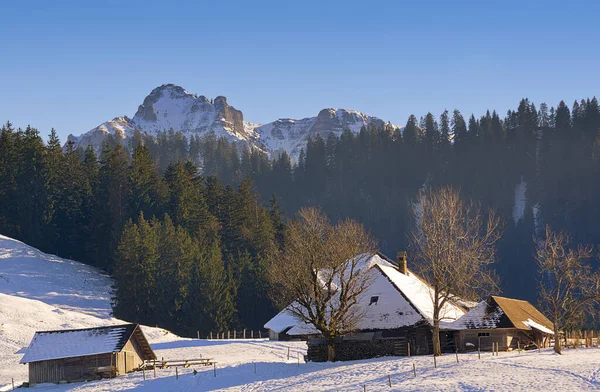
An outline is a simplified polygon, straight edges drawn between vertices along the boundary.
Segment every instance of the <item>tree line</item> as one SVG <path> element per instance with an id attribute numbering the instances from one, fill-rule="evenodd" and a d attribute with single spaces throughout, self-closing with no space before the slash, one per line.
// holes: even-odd
<path id="1" fill-rule="evenodd" d="M 503 222 L 504 234 L 497 244 L 497 269 L 505 295 L 536 301 L 536 264 L 534 236 L 543 237 L 545 225 L 570 233 L 575 243 L 600 243 L 600 185 L 598 181 L 600 166 L 600 111 L 596 98 L 577 101 L 570 108 L 562 101 L 554 108 L 538 107 L 525 98 L 503 117 L 492 111 L 480 117 L 465 118 L 458 110 L 443 112 L 439 117 L 429 113 L 421 118 L 411 115 L 402 131 L 365 127 L 355 134 L 350 131 L 312 137 L 295 161 L 283 151 L 270 158 L 259 150 L 243 147 L 212 135 L 201 138 L 170 130 L 153 137 L 137 133 L 123 145 L 109 136 L 97 155 L 93 149 L 75 149 L 71 142 L 62 147 L 53 129 L 45 143 L 34 127 L 16 130 L 7 122 L 0 131 L 0 232 L 51 253 L 89 263 L 111 272 L 117 281 L 116 316 L 169 326 L 175 331 L 206 329 L 207 319 L 213 320 L 209 328 L 260 327 L 276 310 L 268 298 L 269 284 L 265 276 L 265 255 L 284 241 L 284 216 L 292 217 L 303 206 L 318 206 L 333 222 L 349 217 L 363 224 L 377 238 L 383 252 L 392 255 L 408 247 L 413 220 L 412 212 L 421 189 L 452 185 L 466 199 L 478 201 L 483 211 L 494 210 Z M 223 296 L 219 299 L 228 309 L 217 317 L 207 304 L 200 302 L 212 283 Z M 143 302 L 153 303 L 152 313 L 135 306 Z M 179 239 L 163 242 L 174 231 Z M 156 296 L 173 298 L 171 303 Z"/>
<path id="2" fill-rule="evenodd" d="M 0 131 L 0 233 L 23 241 L 44 251 L 99 267 L 111 273 L 115 281 L 114 314 L 118 317 L 151 325 L 158 324 L 183 335 L 195 335 L 197 330 L 216 331 L 234 327 L 260 328 L 275 310 L 269 299 L 264 257 L 281 236 L 283 218 L 275 198 L 268 208 L 264 206 L 249 179 L 240 181 L 236 186 L 224 185 L 216 176 L 200 176 L 198 167 L 191 162 L 178 160 L 169 163 L 161 174 L 149 148 L 142 143 L 130 149 L 107 140 L 98 159 L 92 147 L 80 152 L 70 142 L 63 148 L 53 129 L 46 144 L 37 130 L 31 127 L 16 130 L 7 122 Z"/>
<path id="3" fill-rule="evenodd" d="M 392 256 L 408 247 L 412 222 L 412 210 L 421 189 L 450 186 L 458 190 L 465 199 L 479 202 L 483 212 L 494 210 L 503 223 L 503 236 L 497 244 L 498 263 L 497 269 L 505 295 L 536 301 L 537 295 L 535 280 L 537 269 L 533 236 L 543 236 L 546 224 L 554 229 L 570 233 L 575 242 L 600 244 L 600 180 L 600 109 L 596 98 L 575 101 L 571 108 L 562 101 L 554 108 L 542 103 L 539 107 L 527 99 L 522 99 L 516 109 L 510 110 L 503 116 L 492 110 L 477 118 L 473 115 L 466 117 L 458 110 L 445 111 L 438 116 L 428 113 L 420 119 L 411 114 L 403 130 L 379 129 L 375 127 L 365 127 L 355 134 L 348 130 L 340 134 L 316 135 L 308 140 L 306 147 L 294 161 L 285 152 L 277 154 L 270 160 L 256 152 L 236 153 L 235 146 L 223 140 L 208 141 L 203 148 L 213 151 L 207 171 L 218 175 L 225 183 L 235 183 L 247 175 L 253 180 L 263 200 L 276 193 L 288 217 L 304 206 L 318 206 L 333 220 L 352 218 L 365 225 L 378 240 L 383 252 Z"/>

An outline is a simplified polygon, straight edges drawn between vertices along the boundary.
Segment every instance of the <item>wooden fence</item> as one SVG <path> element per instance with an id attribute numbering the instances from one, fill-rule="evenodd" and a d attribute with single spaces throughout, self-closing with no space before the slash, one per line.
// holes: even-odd
<path id="1" fill-rule="evenodd" d="M 569 330 L 564 332 L 562 337 L 561 335 L 561 345 L 566 348 L 573 347 L 571 348 L 586 347 L 596 347 L 600 346 L 600 331 L 592 330 Z"/>
<path id="2" fill-rule="evenodd" d="M 201 333 L 201 331 L 197 331 L 197 339 L 206 339 L 210 340 L 221 339 L 255 339 L 268 338 L 268 331 L 264 330 L 253 330 L 244 329 L 240 330 L 233 330 L 221 331 L 215 332 L 211 331 L 206 335 Z"/>

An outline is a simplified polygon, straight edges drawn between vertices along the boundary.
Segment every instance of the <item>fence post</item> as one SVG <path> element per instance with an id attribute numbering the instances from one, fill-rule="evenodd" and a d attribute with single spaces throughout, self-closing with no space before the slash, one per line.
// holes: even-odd
<path id="1" fill-rule="evenodd" d="M 216 363 L 213 363 L 214 377 L 216 377 Z"/>
<path id="2" fill-rule="evenodd" d="M 392 388 L 391 376 L 388 374 L 388 377 L 389 387 Z"/>
<path id="3" fill-rule="evenodd" d="M 176 371 L 176 380 L 178 380 L 178 367 L 177 366 L 175 367 Z"/>
<path id="4" fill-rule="evenodd" d="M 11 378 L 12 388 L 12 390 L 15 390 L 14 382 L 14 378 Z"/>
<path id="5" fill-rule="evenodd" d="M 433 357 L 434 361 L 434 367 L 437 368 L 437 363 L 435 353 Z"/>
<path id="6" fill-rule="evenodd" d="M 407 342 L 407 355 L 409 358 L 411 354 L 410 349 L 410 342 Z"/>
<path id="7" fill-rule="evenodd" d="M 287 360 L 289 360 L 290 354 L 290 349 L 288 346 L 287 355 Z"/>
<path id="8" fill-rule="evenodd" d="M 243 339 L 246 339 L 246 330 L 244 327 L 243 332 Z"/>
<path id="9" fill-rule="evenodd" d="M 227 334 L 227 338 L 229 341 L 230 337 L 230 332 L 228 329 Z"/>
<path id="10" fill-rule="evenodd" d="M 252 331 L 251 329 L 251 338 L 254 339 L 253 329 Z"/>
<path id="11" fill-rule="evenodd" d="M 253 359 L 254 372 L 256 375 L 256 363 Z"/>
<path id="12" fill-rule="evenodd" d="M 198 330 L 197 332 L 197 338 L 199 341 L 200 338 L 200 334 Z"/>
<path id="13" fill-rule="evenodd" d="M 262 338 L 260 329 L 258 332 L 259 332 L 259 338 Z"/>
<path id="14" fill-rule="evenodd" d="M 154 374 L 154 378 L 156 378 L 156 360 L 154 360 L 153 364 Z"/>
<path id="15" fill-rule="evenodd" d="M 235 341 L 236 338 L 236 330 L 233 331 L 233 337 Z"/>
<path id="16" fill-rule="evenodd" d="M 415 378 L 416 376 L 416 367 L 414 361 L 413 363 L 413 372 Z"/>
<path id="17" fill-rule="evenodd" d="M 458 355 L 457 347 L 455 347 L 456 362 L 458 363 L 459 362 Z"/>
<path id="18" fill-rule="evenodd" d="M 143 370 L 143 380 L 146 380 L 145 370 L 145 366 L 142 370 Z"/>

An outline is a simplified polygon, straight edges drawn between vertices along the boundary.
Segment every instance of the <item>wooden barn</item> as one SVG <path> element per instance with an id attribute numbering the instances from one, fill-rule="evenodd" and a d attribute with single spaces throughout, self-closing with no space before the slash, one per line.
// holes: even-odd
<path id="1" fill-rule="evenodd" d="M 373 279 L 371 285 L 359 299 L 358 311 L 365 315 L 359 323 L 357 331 L 342 337 L 336 343 L 336 360 L 350 360 L 392 355 L 408 355 L 410 350 L 411 355 L 431 354 L 433 350 L 432 339 L 432 322 L 433 308 L 431 287 L 422 279 L 407 268 L 406 254 L 401 252 L 396 262 L 380 254 L 376 254 L 365 260 L 363 269 L 372 273 Z M 281 340 L 308 339 L 308 359 L 314 361 L 326 361 L 326 343 L 312 326 L 298 321 L 286 308 L 266 323 L 270 339 Z M 442 308 L 442 316 L 447 323 L 453 322 L 463 316 L 468 310 L 466 303 L 448 302 Z M 443 331 L 440 335 L 443 349 L 454 352 L 453 331 Z"/>
<path id="2" fill-rule="evenodd" d="M 96 328 L 78 329 L 36 332 L 20 363 L 29 364 L 29 381 L 30 385 L 41 383 L 75 382 L 103 378 L 127 373 L 139 368 L 143 361 L 157 359 L 139 325 L 135 324 L 125 324 Z"/>
<path id="3" fill-rule="evenodd" d="M 554 336 L 553 323 L 549 320 L 531 304 L 527 301 L 496 296 L 492 296 L 480 303 L 461 318 L 449 326 L 455 330 L 458 349 L 462 351 L 476 350 L 479 345 L 481 350 L 491 351 L 495 343 L 500 351 L 514 350 L 520 348 L 526 348 L 549 347 L 550 339 Z"/>

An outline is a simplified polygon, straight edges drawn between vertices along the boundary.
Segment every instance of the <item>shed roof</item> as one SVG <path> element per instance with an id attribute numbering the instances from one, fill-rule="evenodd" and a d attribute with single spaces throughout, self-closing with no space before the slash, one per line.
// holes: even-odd
<path id="1" fill-rule="evenodd" d="M 482 302 L 458 320 L 451 324 L 452 329 L 483 329 L 506 328 L 515 328 L 521 330 L 530 330 L 535 329 L 549 334 L 553 334 L 553 323 L 548 319 L 528 301 L 496 296 L 491 296 L 487 300 Z"/>
<path id="2" fill-rule="evenodd" d="M 134 337 L 143 351 L 144 359 L 157 359 L 140 327 L 136 324 L 123 324 L 113 326 L 79 329 L 44 331 L 36 332 L 20 363 L 26 363 L 65 358 L 120 352 L 129 340 Z"/>

